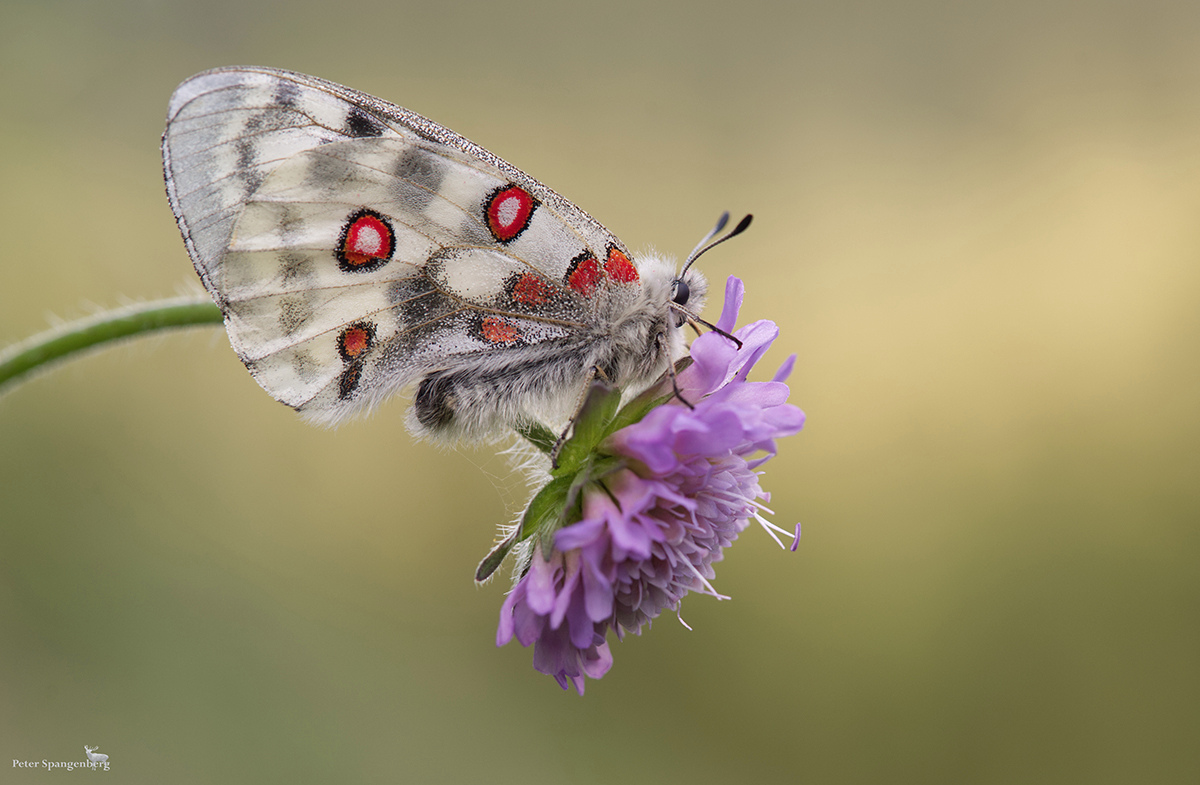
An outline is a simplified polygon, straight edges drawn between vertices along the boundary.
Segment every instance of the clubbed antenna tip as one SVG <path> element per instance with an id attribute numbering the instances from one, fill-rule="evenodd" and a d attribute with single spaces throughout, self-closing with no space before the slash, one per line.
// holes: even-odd
<path id="1" fill-rule="evenodd" d="M 679 275 L 681 277 L 700 256 L 723 242 L 744 232 L 751 223 L 753 216 L 748 214 L 728 233 L 716 240 L 711 240 L 722 231 L 727 224 L 730 216 L 729 212 L 724 212 L 720 217 L 716 225 L 700 242 L 689 255 Z"/>

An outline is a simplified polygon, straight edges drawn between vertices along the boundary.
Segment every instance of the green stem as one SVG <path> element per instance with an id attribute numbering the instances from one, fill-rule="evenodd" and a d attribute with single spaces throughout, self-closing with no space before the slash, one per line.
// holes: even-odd
<path id="1" fill-rule="evenodd" d="M 222 313 L 207 296 L 188 296 L 127 306 L 107 311 L 53 328 L 0 351 L 0 393 L 9 392 L 36 371 L 52 363 L 106 343 L 146 333 L 197 325 L 222 323 Z"/>

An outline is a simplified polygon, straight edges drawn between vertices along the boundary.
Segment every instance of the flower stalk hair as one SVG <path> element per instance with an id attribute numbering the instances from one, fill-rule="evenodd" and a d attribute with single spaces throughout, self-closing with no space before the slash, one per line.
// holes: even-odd
<path id="1" fill-rule="evenodd" d="M 701 335 L 674 371 L 621 407 L 621 392 L 597 381 L 575 421 L 572 438 L 562 448 L 557 467 L 529 504 L 521 521 L 480 565 L 476 578 L 484 581 L 511 550 L 518 554 L 518 579 L 502 605 L 496 645 L 516 639 L 524 646 L 534 645 L 534 668 L 583 695 L 585 677 L 600 679 L 613 664 L 607 634 L 638 633 L 664 610 L 678 611 L 683 597 L 693 591 L 727 600 L 713 585 L 713 565 L 753 519 L 782 546 L 776 532 L 793 536 L 792 551 L 797 547 L 801 528 L 788 533 L 762 516 L 770 497 L 760 486 L 758 468 L 776 454 L 776 439 L 800 432 L 806 416 L 787 400 L 790 391 L 785 383 L 796 357 L 789 357 L 770 382 L 750 382 L 746 377 L 779 333 L 771 321 L 758 321 L 733 331 L 744 292 L 740 279 L 729 278 L 725 306 L 717 327 L 740 340 L 741 348 L 717 332 Z M 547 453 L 556 438 L 549 430 L 535 423 L 521 432 L 532 445 Z"/>

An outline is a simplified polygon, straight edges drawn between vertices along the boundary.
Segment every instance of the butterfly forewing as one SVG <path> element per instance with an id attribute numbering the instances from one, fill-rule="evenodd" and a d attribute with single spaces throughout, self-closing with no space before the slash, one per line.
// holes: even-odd
<path id="1" fill-rule="evenodd" d="M 182 83 L 172 98 L 163 145 L 168 193 L 196 267 L 205 283 L 219 264 L 245 200 L 280 162 L 305 150 L 350 136 L 352 105 L 319 90 L 302 90 L 299 84 L 268 72 L 232 70 L 207 72 Z M 393 132 L 376 124 L 383 132 Z"/>
<path id="2" fill-rule="evenodd" d="M 334 420 L 382 398 L 459 355 L 519 349 L 571 336 L 584 328 L 596 306 L 595 291 L 606 271 L 617 284 L 637 280 L 621 243 L 579 209 L 502 160 L 425 118 L 334 84 L 296 74 L 260 69 L 232 69 L 205 73 L 183 83 L 173 98 L 163 148 L 169 196 L 198 273 L 224 311 L 232 344 L 262 386 L 276 398 L 320 420 Z"/>

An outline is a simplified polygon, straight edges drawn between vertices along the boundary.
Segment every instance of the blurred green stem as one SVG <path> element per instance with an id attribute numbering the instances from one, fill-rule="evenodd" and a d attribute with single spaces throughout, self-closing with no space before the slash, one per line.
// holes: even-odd
<path id="1" fill-rule="evenodd" d="M 10 391 L 39 370 L 43 370 L 50 364 L 104 344 L 146 333 L 197 325 L 222 323 L 222 313 L 206 295 L 166 299 L 122 307 L 64 324 L 31 337 L 0 352 L 0 394 Z"/>

